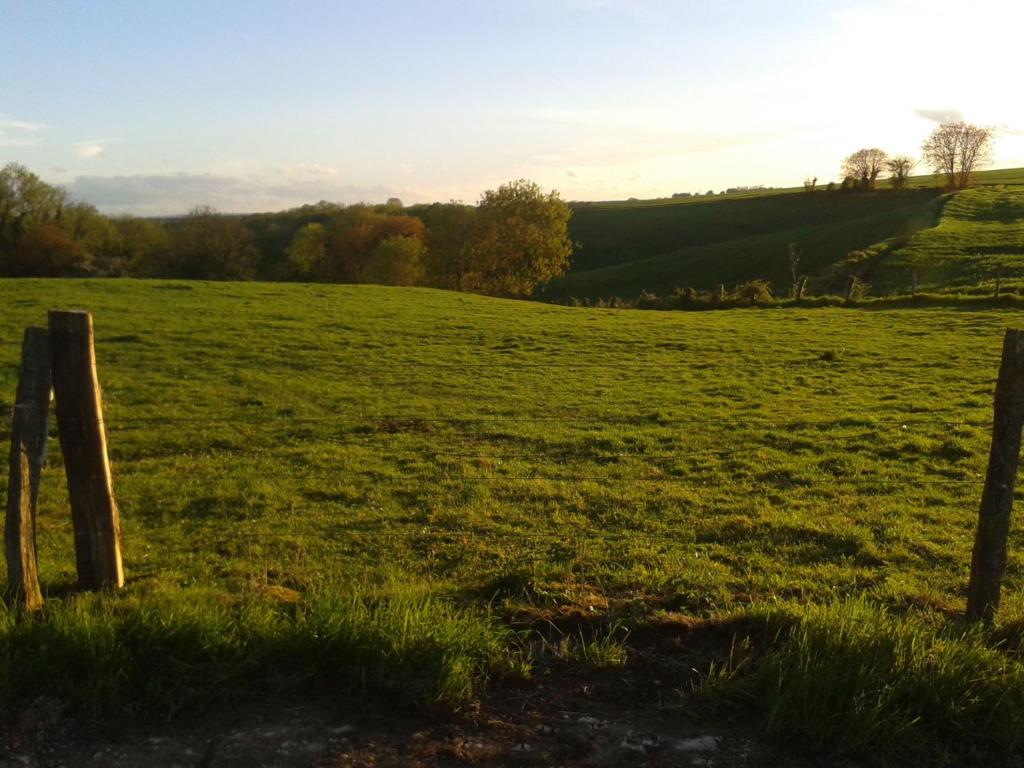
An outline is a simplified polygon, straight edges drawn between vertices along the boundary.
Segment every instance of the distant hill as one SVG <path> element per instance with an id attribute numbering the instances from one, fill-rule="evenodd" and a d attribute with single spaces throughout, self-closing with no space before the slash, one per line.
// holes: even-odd
<path id="1" fill-rule="evenodd" d="M 1008 277 L 1014 262 L 1001 257 L 1020 256 L 1020 234 L 1012 223 L 1024 216 L 1017 204 L 1024 191 L 1024 168 L 983 172 L 976 177 L 980 189 L 956 195 L 944 194 L 934 177 L 915 177 L 909 190 L 881 189 L 871 193 L 789 190 L 677 199 L 581 204 L 576 206 L 570 232 L 580 246 L 569 274 L 548 286 L 541 298 L 635 296 L 644 290 L 662 294 L 681 286 L 708 290 L 721 283 L 729 286 L 757 278 L 767 279 L 781 291 L 790 285 L 789 245 L 794 242 L 800 254 L 799 273 L 808 275 L 815 291 L 838 290 L 851 272 L 875 283 L 873 293 L 908 289 L 911 271 L 917 267 L 922 288 L 959 290 L 976 283 L 1004 263 Z M 973 237 L 978 247 L 996 248 L 986 268 L 974 262 L 981 251 L 969 245 Z M 1003 216 L 1002 228 L 981 225 L 992 217 Z M 977 213 L 980 230 L 974 234 L 971 222 Z M 942 211 L 949 204 L 949 222 Z"/>

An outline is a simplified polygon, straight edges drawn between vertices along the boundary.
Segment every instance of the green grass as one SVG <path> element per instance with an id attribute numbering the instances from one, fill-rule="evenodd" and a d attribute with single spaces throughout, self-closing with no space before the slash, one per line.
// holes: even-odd
<path id="1" fill-rule="evenodd" d="M 1024 188 L 994 187 L 968 190 L 957 194 L 946 204 L 938 226 L 918 231 L 903 245 L 882 256 L 877 263 L 867 268 L 865 277 L 872 282 L 874 292 L 906 291 L 911 273 L 916 272 L 920 289 L 949 292 L 983 290 L 992 292 L 997 274 L 1001 277 L 1003 286 L 1012 290 L 1024 285 Z"/>
<path id="2" fill-rule="evenodd" d="M 503 618 L 573 607 L 639 623 L 664 610 L 711 618 L 772 604 L 797 612 L 853 598 L 942 627 L 961 609 L 988 446 L 992 391 L 1004 327 L 1020 324 L 1014 308 L 941 307 L 893 311 L 829 308 L 680 313 L 578 309 L 416 289 L 314 285 L 0 280 L 0 399 L 11 405 L 21 330 L 55 307 L 85 307 L 93 311 L 116 491 L 122 512 L 127 587 L 121 595 L 75 598 L 71 531 L 58 448 L 53 444 L 43 479 L 39 525 L 40 568 L 50 607 L 40 620 L 0 622 L 0 697 L 9 702 L 53 690 L 83 704 L 184 706 L 209 700 L 208 681 L 222 679 L 231 690 L 287 688 L 330 668 L 344 687 L 418 700 L 464 701 L 488 678 L 529 667 Z M 1012 529 L 1000 632 L 1024 617 L 1024 528 Z M 629 664 L 624 635 L 585 636 L 580 664 Z M 959 672 L 988 690 L 989 660 Z M 110 659 L 84 681 L 71 672 L 94 659 Z M 842 741 L 839 723 L 820 739 Z"/>
<path id="3" fill-rule="evenodd" d="M 947 197 L 941 193 L 941 180 L 931 176 L 914 177 L 911 190 L 899 193 L 885 188 L 870 194 L 845 194 L 820 190 L 812 194 L 776 190 L 732 196 L 577 205 L 570 225 L 572 238 L 580 245 L 569 274 L 545 287 L 540 297 L 557 300 L 573 297 L 636 297 L 642 290 L 665 295 L 678 286 L 707 290 L 721 283 L 730 287 L 759 277 L 771 281 L 779 293 L 787 291 L 791 281 L 788 258 L 789 244 L 794 242 L 802 253 L 798 271 L 811 277 L 814 292 L 840 292 L 848 273 L 857 272 L 877 282 L 876 291 L 908 291 L 911 263 L 922 267 L 921 289 L 954 291 L 981 285 L 1001 262 L 1015 275 L 1019 266 L 1014 257 L 1022 247 L 1018 231 L 996 233 L 990 223 L 1018 220 L 1024 169 L 979 172 L 975 182 L 985 188 L 967 194 L 968 201 L 956 202 L 933 235 Z M 972 194 L 999 194 L 984 206 L 972 206 Z M 905 252 L 910 261 L 887 258 L 890 251 Z M 949 232 L 949 218 L 961 222 L 956 232 Z M 990 256 L 977 265 L 978 256 Z"/>
<path id="4" fill-rule="evenodd" d="M 1024 667 L 1016 660 L 1020 647 L 995 644 L 978 630 L 955 626 L 937 627 L 934 618 L 914 612 L 902 617 L 858 599 L 796 610 L 758 610 L 743 618 L 760 632 L 736 640 L 727 663 L 715 669 L 701 687 L 705 696 L 758 710 L 769 733 L 884 762 L 927 755 L 930 764 L 955 764 L 972 751 L 983 755 L 1018 750 L 1024 742 L 1019 716 L 1024 709 Z"/>

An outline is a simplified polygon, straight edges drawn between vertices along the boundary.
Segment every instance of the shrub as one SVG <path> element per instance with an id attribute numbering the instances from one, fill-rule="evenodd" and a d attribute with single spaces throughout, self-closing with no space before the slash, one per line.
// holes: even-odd
<path id="1" fill-rule="evenodd" d="M 736 289 L 733 295 L 736 300 L 742 304 L 759 304 L 772 302 L 774 299 L 771 289 L 770 283 L 761 279 L 756 279 L 740 285 Z"/>

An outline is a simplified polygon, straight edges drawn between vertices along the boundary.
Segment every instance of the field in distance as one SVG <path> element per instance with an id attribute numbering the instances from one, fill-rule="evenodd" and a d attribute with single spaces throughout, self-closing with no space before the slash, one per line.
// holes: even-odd
<path id="1" fill-rule="evenodd" d="M 883 188 L 863 195 L 819 190 L 810 195 L 796 190 L 756 192 L 727 196 L 577 205 L 570 232 L 580 246 L 569 274 L 548 286 L 541 298 L 562 299 L 571 297 L 632 298 L 645 290 L 664 296 L 678 286 L 709 290 L 719 283 L 730 287 L 754 279 L 768 279 L 783 296 L 790 285 L 789 246 L 794 243 L 801 255 L 797 273 L 808 275 L 815 293 L 840 291 L 850 273 L 872 284 L 873 295 L 910 291 L 912 264 L 921 261 L 915 252 L 935 227 L 944 228 L 943 207 L 957 195 L 943 194 L 935 177 L 915 177 L 909 190 L 898 192 Z M 944 238 L 943 269 L 922 263 L 919 288 L 935 291 L 959 291 L 989 286 L 998 267 L 1015 288 L 1024 276 L 1017 261 L 1023 247 L 1024 173 L 1020 168 L 979 173 L 976 180 L 983 192 L 999 192 L 998 205 L 985 204 L 975 217 L 975 208 L 969 200 L 951 214 L 959 221 L 957 238 Z M 1001 246 L 978 264 L 976 246 L 990 247 L 994 236 Z M 990 223 L 997 220 L 1006 225 L 1004 232 L 993 234 Z"/>
<path id="2" fill-rule="evenodd" d="M 666 616 L 720 622 L 736 616 L 816 616 L 821 626 L 873 632 L 864 646 L 886 676 L 904 661 L 915 666 L 891 690 L 941 698 L 924 717 L 905 722 L 885 709 L 870 728 L 849 711 L 810 726 L 780 704 L 777 724 L 827 743 L 872 750 L 890 724 L 905 746 L 919 748 L 985 719 L 977 738 L 1006 747 L 1014 740 L 994 726 L 1018 700 L 1004 691 L 1024 674 L 1014 657 L 977 635 L 879 651 L 909 621 L 924 634 L 948 626 L 961 608 L 988 445 L 992 391 L 1004 327 L 1018 316 L 1009 311 L 795 309 L 784 312 L 663 313 L 577 309 L 428 290 L 318 285 L 186 283 L 124 280 L 0 281 L 0 391 L 6 409 L 14 395 L 20 331 L 44 321 L 47 308 L 85 307 L 93 312 L 116 493 L 121 506 L 127 587 L 122 595 L 81 602 L 59 596 L 74 579 L 72 537 L 56 444 L 44 473 L 39 520 L 40 571 L 51 596 L 52 625 L 0 624 L 0 644 L 39 643 L 45 625 L 62 638 L 61 653 L 74 660 L 107 618 L 143 648 L 154 642 L 168 659 L 199 652 L 174 637 L 193 637 L 164 614 L 190 616 L 214 661 L 147 666 L 143 697 L 161 676 L 215 669 L 218 633 L 202 632 L 203 622 L 297 622 L 294 606 L 325 595 L 373 594 L 358 648 L 380 666 L 404 658 L 429 677 L 423 648 L 443 644 L 443 621 L 485 621 L 478 649 L 460 624 L 448 658 L 474 665 L 463 689 L 446 677 L 429 697 L 471 696 L 478 676 L 500 677 L 524 649 L 501 631 L 578 618 L 637 627 Z M 382 597 L 397 592 L 432 601 L 426 624 L 395 625 L 405 644 L 364 639 Z M 1024 614 L 1024 530 L 1014 526 L 1000 631 L 1012 639 Z M 70 688 L 55 672 L 27 680 L 13 664 L 0 683 L 4 700 Z M 288 658 L 327 658 L 311 630 Z M 852 647 L 838 629 L 824 661 L 836 665 Z M 836 625 L 813 610 L 856 602 Z M 255 643 L 231 674 L 254 674 Z M 941 669 L 950 688 L 930 680 L 948 658 L 964 673 Z M 628 665 L 632 650 L 625 645 L 602 660 Z M 847 690 L 822 709 L 863 701 Z M 861 685 L 856 674 L 839 683 L 824 673 L 822 686 Z M 726 631 L 718 670 L 732 658 Z M 130 659 L 113 633 L 104 641 Z M 393 651 L 377 660 L 374 642 Z"/>

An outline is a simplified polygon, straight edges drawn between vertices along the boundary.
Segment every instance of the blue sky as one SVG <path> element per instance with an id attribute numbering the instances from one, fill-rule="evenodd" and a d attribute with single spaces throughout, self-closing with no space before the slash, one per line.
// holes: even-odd
<path id="1" fill-rule="evenodd" d="M 864 145 L 917 155 L 921 142 L 943 114 L 998 127 L 996 166 L 1024 166 L 1024 101 L 1020 97 L 1019 43 L 1024 11 L 1011 0 L 780 1 L 672 2 L 657 0 L 434 0 L 430 2 L 61 2 L 0 0 L 0 164 L 14 160 L 109 212 L 177 213 L 201 203 L 229 211 L 271 210 L 324 199 L 350 202 L 399 196 L 406 202 L 476 198 L 481 191 L 513 178 L 528 177 L 572 200 L 647 197 L 740 185 L 797 186 L 805 176 L 833 179 L 843 156 Z"/>

